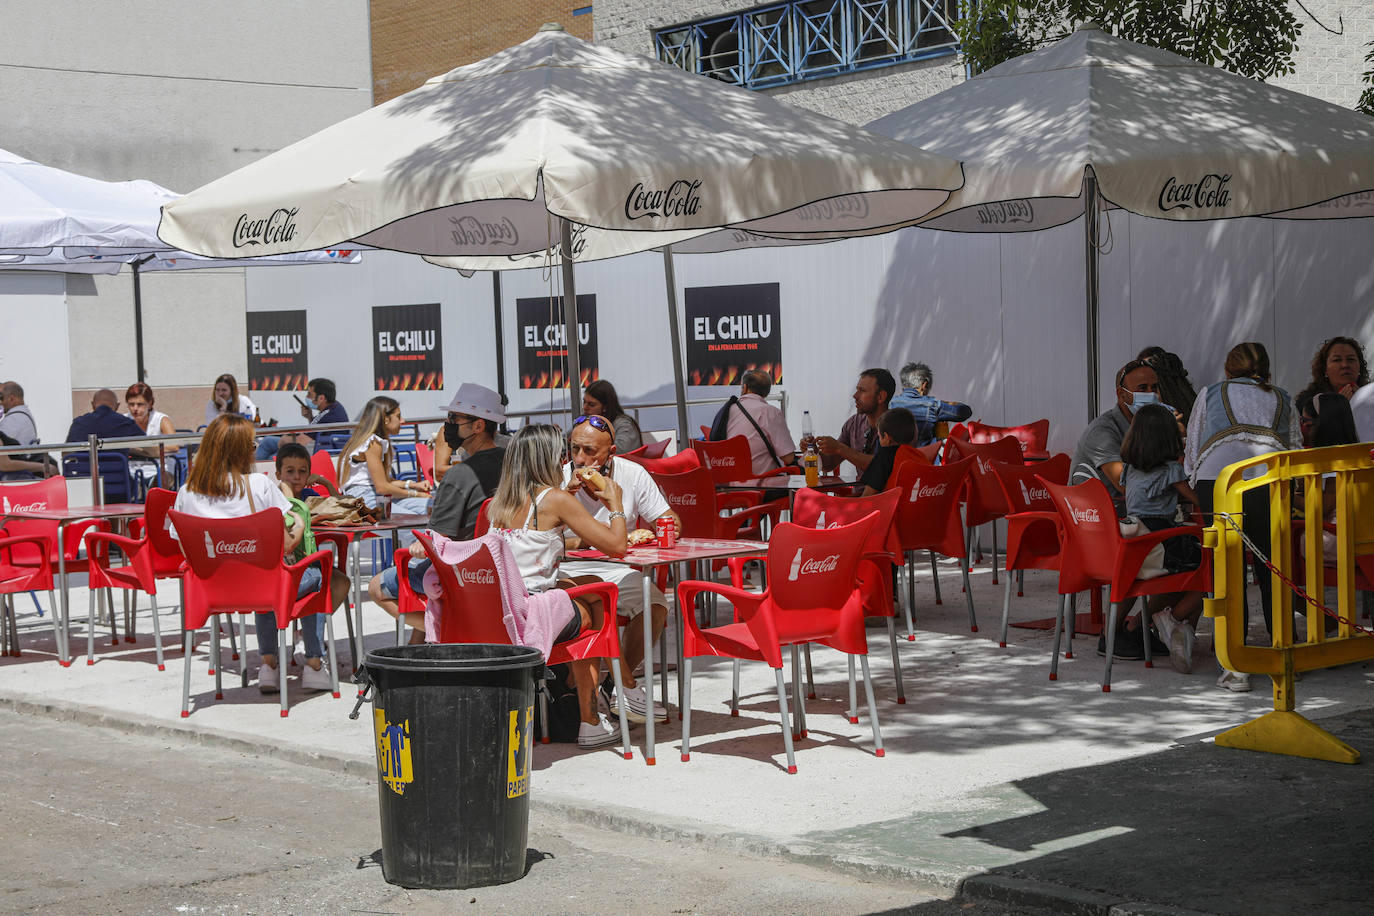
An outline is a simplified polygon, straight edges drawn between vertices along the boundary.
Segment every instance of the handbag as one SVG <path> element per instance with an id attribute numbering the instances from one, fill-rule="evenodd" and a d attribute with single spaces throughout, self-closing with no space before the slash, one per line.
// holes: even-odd
<path id="1" fill-rule="evenodd" d="M 1169 574 L 1164 565 L 1165 553 L 1164 547 L 1161 543 L 1153 546 L 1148 553 L 1137 576 L 1140 580 L 1156 578 Z M 1150 530 L 1134 516 L 1123 516 L 1119 521 L 1120 532 L 1123 538 L 1132 538 L 1148 534 Z"/>

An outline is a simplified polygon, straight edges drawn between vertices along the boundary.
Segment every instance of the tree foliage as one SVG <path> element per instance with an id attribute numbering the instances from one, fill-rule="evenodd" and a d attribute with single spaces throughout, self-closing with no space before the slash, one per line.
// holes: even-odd
<path id="1" fill-rule="evenodd" d="M 1065 37 L 1077 23 L 1093 20 L 1118 37 L 1178 53 L 1191 59 L 1261 81 L 1294 72 L 1293 54 L 1303 26 L 1284 0 L 964 0 L 964 13 L 955 26 L 965 60 L 976 73 Z"/>
<path id="2" fill-rule="evenodd" d="M 1356 105 L 1356 109 L 1368 115 L 1374 115 L 1374 41 L 1368 45 L 1369 50 L 1366 55 L 1365 61 L 1370 67 L 1363 75 L 1363 82 L 1365 87 Z"/>

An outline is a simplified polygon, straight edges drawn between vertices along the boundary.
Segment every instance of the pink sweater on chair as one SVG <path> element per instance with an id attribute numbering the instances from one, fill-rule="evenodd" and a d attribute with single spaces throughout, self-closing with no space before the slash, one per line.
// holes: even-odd
<path id="1" fill-rule="evenodd" d="M 495 562 L 502 599 L 504 624 L 512 644 L 537 648 L 547 659 L 556 637 L 573 617 L 574 607 L 566 591 L 556 587 L 540 594 L 526 593 L 523 578 L 506 541 L 494 531 L 476 539 L 465 541 L 452 540 L 436 532 L 431 532 L 436 555 L 449 566 L 461 563 L 483 546 L 487 547 Z M 439 626 L 439 606 L 436 599 L 441 593 L 437 571 L 431 569 L 426 571 L 423 584 L 427 600 L 425 615 L 426 640 L 432 642 L 437 641 Z"/>

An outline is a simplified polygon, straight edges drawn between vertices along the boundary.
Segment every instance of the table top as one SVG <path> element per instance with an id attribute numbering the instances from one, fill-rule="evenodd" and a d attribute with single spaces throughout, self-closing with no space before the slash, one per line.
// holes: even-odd
<path id="1" fill-rule="evenodd" d="M 27 519 L 35 519 L 53 521 L 75 521 L 84 519 L 130 517 L 143 515 L 145 508 L 143 504 L 133 503 L 118 503 L 99 506 L 60 507 L 37 509 L 14 507 L 3 513 L 3 518 Z"/>
<path id="2" fill-rule="evenodd" d="M 624 557 L 611 557 L 597 550 L 571 550 L 566 553 L 570 560 L 584 559 L 630 566 L 642 569 L 670 563 L 689 562 L 733 556 L 767 554 L 768 546 L 765 542 L 745 540 L 681 538 L 673 548 L 660 548 L 656 546 L 646 546 L 631 548 Z"/>
<path id="3" fill-rule="evenodd" d="M 430 514 L 394 514 L 388 518 L 375 523 L 360 525 L 330 525 L 319 523 L 312 523 L 313 529 L 320 532 L 335 531 L 351 534 L 365 534 L 371 532 L 375 532 L 406 529 L 428 529 Z"/>
<path id="4" fill-rule="evenodd" d="M 757 482 L 732 482 L 715 486 L 718 491 L 742 490 L 777 489 L 799 490 L 807 486 L 804 475 L 775 475 L 759 479 Z M 854 481 L 846 481 L 835 475 L 822 475 L 814 489 L 829 489 L 852 486 Z"/>

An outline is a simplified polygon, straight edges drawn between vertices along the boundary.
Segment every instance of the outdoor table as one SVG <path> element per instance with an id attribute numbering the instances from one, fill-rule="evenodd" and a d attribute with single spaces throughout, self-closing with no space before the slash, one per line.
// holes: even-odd
<path id="1" fill-rule="evenodd" d="M 715 485 L 718 491 L 787 489 L 790 497 L 807 486 L 804 475 L 788 474 L 786 475 L 774 475 L 758 479 L 754 482 L 739 481 Z M 823 490 L 841 489 L 854 486 L 855 481 L 846 481 L 835 475 L 822 475 L 812 489 Z"/>
<path id="2" fill-rule="evenodd" d="M 732 557 L 766 555 L 768 547 L 765 542 L 740 540 L 681 538 L 672 549 L 647 546 L 633 548 L 623 557 L 610 557 L 597 550 L 568 550 L 567 557 L 575 559 L 590 559 L 629 566 L 640 571 L 643 600 L 644 658 L 645 668 L 643 682 L 646 691 L 648 712 L 646 716 L 644 753 L 647 766 L 655 764 L 654 680 L 652 640 L 651 587 L 652 574 L 656 567 L 678 563 L 692 563 Z M 679 679 L 682 670 L 679 664 Z"/>
<path id="3" fill-rule="evenodd" d="M 340 532 L 349 539 L 349 564 L 353 596 L 353 609 L 355 625 L 353 629 L 352 665 L 355 672 L 364 658 L 363 635 L 361 569 L 361 541 L 368 535 L 408 529 L 428 529 L 430 514 L 394 514 L 387 518 L 367 525 L 320 525 L 315 529 L 320 532 Z"/>
<path id="4" fill-rule="evenodd" d="M 119 520 L 143 516 L 145 507 L 141 504 L 133 503 L 121 503 L 96 506 L 85 506 L 58 508 L 12 510 L 0 517 L 0 524 L 11 518 L 54 521 L 59 525 L 56 532 L 60 589 L 60 611 L 58 619 L 59 644 L 58 649 L 60 663 L 64 666 L 70 665 L 69 640 L 69 586 L 63 542 L 63 534 L 66 527 L 75 522 L 89 520 Z"/>

